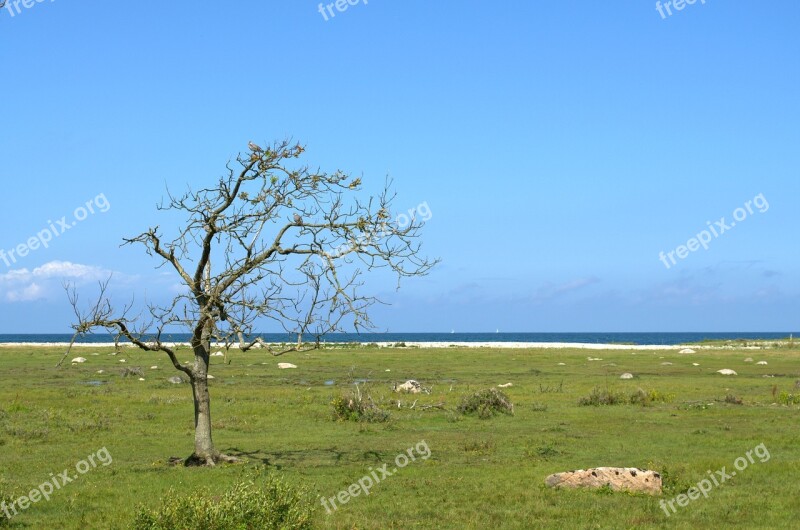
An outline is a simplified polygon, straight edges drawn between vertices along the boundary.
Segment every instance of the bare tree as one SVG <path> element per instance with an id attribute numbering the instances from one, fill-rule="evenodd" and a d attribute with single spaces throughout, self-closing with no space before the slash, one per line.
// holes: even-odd
<path id="1" fill-rule="evenodd" d="M 107 293 L 108 282 L 102 283 L 97 301 L 87 308 L 80 308 L 75 288 L 66 289 L 76 314 L 75 338 L 103 327 L 144 351 L 165 352 L 176 369 L 188 375 L 194 395 L 195 447 L 186 465 L 211 465 L 236 458 L 218 452 L 212 440 L 209 389 L 206 381 L 212 344 L 236 345 L 243 351 L 262 347 L 273 356 L 320 347 L 320 337 L 332 332 L 373 328 L 367 309 L 380 300 L 360 293 L 366 271 L 385 267 L 399 278 L 426 274 L 439 261 L 421 257 L 419 237 L 423 221 L 414 219 L 404 228 L 391 223 L 390 209 L 393 198 L 388 181 L 380 196 L 363 198 L 360 178 L 352 178 L 339 171 L 330 174 L 309 168 L 298 161 L 305 147 L 284 140 L 265 148 L 249 142 L 249 150 L 227 165 L 227 173 L 212 187 L 169 196 L 158 209 L 176 211 L 185 216 L 185 223 L 168 237 L 157 226 L 123 243 L 140 245 L 176 274 L 185 290 L 166 305 L 147 304 L 144 311 L 133 316 L 133 303 L 116 310 Z M 287 332 L 297 335 L 297 344 L 274 350 L 254 329 L 270 320 L 277 322 Z M 170 329 L 188 328 L 195 363 L 183 366 L 179 361 L 174 346 L 162 340 Z"/>

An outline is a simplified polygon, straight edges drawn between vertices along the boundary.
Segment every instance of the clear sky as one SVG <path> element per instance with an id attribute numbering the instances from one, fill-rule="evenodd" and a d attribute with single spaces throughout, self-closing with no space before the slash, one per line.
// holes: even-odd
<path id="1" fill-rule="evenodd" d="M 704 0 L 659 14 L 654 2 L 588 2 L 584 0 L 479 2 L 369 0 L 321 15 L 316 1 L 126 2 L 28 1 L 31 8 L 11 0 L 0 12 L 4 96 L 0 105 L 0 177 L 2 192 L 0 246 L 9 262 L 0 261 L 0 333 L 68 332 L 72 313 L 60 283 L 74 280 L 89 298 L 96 280 L 114 271 L 114 294 L 120 301 L 135 293 L 157 299 L 173 290 L 176 280 L 137 247 L 118 247 L 122 237 L 175 221 L 154 209 L 166 190 L 214 183 L 228 160 L 248 144 L 292 137 L 307 145 L 307 163 L 362 175 L 368 189 L 379 189 L 388 174 L 394 179 L 398 212 L 426 203 L 432 215 L 424 231 L 425 251 L 443 262 L 429 277 L 404 282 L 400 291 L 381 279 L 366 286 L 391 304 L 374 312 L 378 325 L 391 331 L 793 331 L 800 329 L 800 24 L 800 1 Z M 90 200 L 94 211 L 52 241 L 21 256 L 7 253 L 66 215 L 68 222 Z M 727 227 L 704 246 L 688 241 L 723 218 Z"/>

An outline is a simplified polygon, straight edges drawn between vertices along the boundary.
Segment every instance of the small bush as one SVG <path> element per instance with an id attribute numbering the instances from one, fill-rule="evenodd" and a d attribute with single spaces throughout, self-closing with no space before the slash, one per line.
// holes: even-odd
<path id="1" fill-rule="evenodd" d="M 132 530 L 164 530 L 171 529 L 194 530 L 241 530 L 282 529 L 304 530 L 312 527 L 311 520 L 312 510 L 309 503 L 305 498 L 305 492 L 296 490 L 280 479 L 270 474 L 263 478 L 251 477 L 235 484 L 220 496 L 213 495 L 204 488 L 188 495 L 180 494 L 171 489 L 162 499 L 161 505 L 153 510 L 142 506 L 138 507 L 132 526 Z"/>
<path id="2" fill-rule="evenodd" d="M 729 404 L 742 405 L 744 401 L 740 398 L 732 394 L 729 394 L 725 396 L 724 402 Z"/>
<path id="3" fill-rule="evenodd" d="M 138 367 L 131 367 L 133 368 L 125 367 L 121 372 L 122 378 L 133 377 L 144 377 L 145 375 L 142 369 Z"/>
<path id="4" fill-rule="evenodd" d="M 789 405 L 800 404 L 800 394 L 793 394 L 786 391 L 782 391 L 778 397 L 778 402 L 785 405 Z"/>
<path id="5" fill-rule="evenodd" d="M 498 413 L 513 415 L 513 405 L 507 395 L 493 387 L 470 395 L 463 396 L 457 410 L 462 414 L 476 414 L 482 419 L 487 419 L 492 417 Z"/>
<path id="6" fill-rule="evenodd" d="M 647 469 L 654 470 L 660 474 L 662 481 L 662 488 L 665 494 L 672 495 L 676 495 L 684 493 L 694 486 L 696 486 L 696 482 L 692 480 L 691 475 L 686 465 L 680 464 L 669 467 L 661 462 L 655 462 L 651 461 L 646 465 Z"/>
<path id="7" fill-rule="evenodd" d="M 621 393 L 616 393 L 606 389 L 595 387 L 588 396 L 579 399 L 578 404 L 581 406 L 590 406 L 613 405 L 623 404 L 629 401 L 625 395 Z"/>
<path id="8" fill-rule="evenodd" d="M 618 405 L 628 404 L 646 406 L 656 403 L 666 403 L 670 402 L 674 399 L 674 395 L 670 394 L 666 394 L 655 390 L 646 391 L 641 388 L 629 395 L 621 392 L 615 392 L 608 389 L 603 389 L 595 387 L 589 395 L 579 399 L 578 405 L 585 406 Z"/>
<path id="9" fill-rule="evenodd" d="M 333 416 L 336 421 L 353 421 L 373 423 L 387 422 L 391 414 L 377 406 L 369 395 L 364 396 L 357 387 L 357 390 L 348 394 L 334 398 L 331 402 L 333 409 Z"/>
<path id="10" fill-rule="evenodd" d="M 525 456 L 536 459 L 547 460 L 552 457 L 562 454 L 563 453 L 551 444 L 549 443 L 541 446 L 533 447 L 527 447 L 524 451 Z"/>
<path id="11" fill-rule="evenodd" d="M 644 391 L 643 389 L 639 389 L 630 396 L 630 403 L 634 405 L 648 406 L 654 403 L 668 403 L 674 400 L 674 395 L 660 392 L 656 390 Z"/>

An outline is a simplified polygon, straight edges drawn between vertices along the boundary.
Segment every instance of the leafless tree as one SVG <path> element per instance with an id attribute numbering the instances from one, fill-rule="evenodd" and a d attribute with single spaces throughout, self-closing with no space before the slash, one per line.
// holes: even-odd
<path id="1" fill-rule="evenodd" d="M 414 219 L 404 228 L 391 223 L 390 209 L 393 198 L 389 181 L 378 197 L 364 198 L 360 178 L 352 178 L 340 171 L 328 174 L 299 163 L 305 147 L 285 140 L 264 148 L 250 142 L 244 155 L 240 153 L 215 186 L 177 195 L 169 193 L 158 209 L 176 211 L 185 217 L 185 223 L 168 236 L 157 226 L 123 243 L 140 245 L 176 274 L 185 290 L 166 305 L 151 304 L 134 316 L 133 303 L 116 309 L 108 294 L 108 281 L 101 284 L 99 298 L 87 308 L 81 308 L 75 288 L 66 289 L 77 317 L 74 339 L 102 327 L 145 351 L 165 352 L 176 369 L 189 376 L 194 397 L 195 447 L 186 465 L 211 465 L 236 458 L 218 452 L 212 440 L 210 406 L 207 377 L 212 344 L 237 345 L 243 352 L 258 347 L 275 356 L 319 347 L 321 337 L 330 332 L 373 328 L 368 309 L 379 300 L 359 293 L 368 270 L 386 268 L 399 278 L 426 274 L 438 261 L 421 257 L 419 238 L 423 221 Z M 269 319 L 280 324 L 285 331 L 297 335 L 297 343 L 287 348 L 274 348 L 255 332 Z M 174 346 L 162 340 L 170 329 L 189 329 L 194 364 L 181 365 Z"/>

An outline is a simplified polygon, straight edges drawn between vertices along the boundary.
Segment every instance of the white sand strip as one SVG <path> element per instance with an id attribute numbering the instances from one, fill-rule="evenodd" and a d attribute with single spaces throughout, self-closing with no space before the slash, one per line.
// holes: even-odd
<path id="1" fill-rule="evenodd" d="M 577 343 L 553 342 L 401 342 L 408 347 L 431 348 L 447 348 L 451 347 L 472 348 L 517 349 L 577 349 L 600 350 L 680 350 L 688 345 L 635 345 L 613 344 Z M 43 343 L 39 342 L 23 343 L 0 343 L 0 347 L 68 347 L 69 343 Z M 108 343 L 75 343 L 72 348 L 93 348 L 112 347 L 115 345 Z M 376 344 L 380 347 L 392 347 L 399 342 L 368 342 L 363 344 Z M 188 347 L 189 343 L 168 343 L 163 344 L 169 347 L 183 346 Z M 345 346 L 353 343 L 335 343 L 329 342 L 322 345 L 335 346 Z M 120 347 L 135 347 L 129 343 L 120 343 Z M 713 346 L 706 346 L 690 345 L 694 348 L 710 348 Z M 220 344 L 214 344 L 212 348 L 225 348 Z M 230 349 L 238 349 L 238 345 L 232 345 Z"/>

